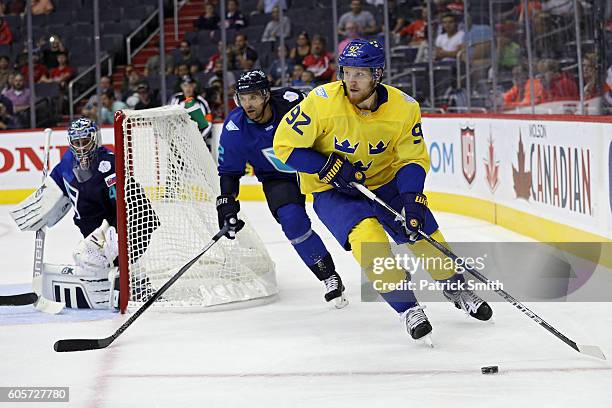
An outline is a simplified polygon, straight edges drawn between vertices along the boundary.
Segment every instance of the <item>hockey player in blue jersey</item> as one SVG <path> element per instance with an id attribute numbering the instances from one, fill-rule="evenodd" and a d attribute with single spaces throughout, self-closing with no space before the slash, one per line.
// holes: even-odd
<path id="1" fill-rule="evenodd" d="M 84 237 L 73 251 L 74 265 L 63 265 L 43 264 L 43 295 L 47 298 L 66 303 L 66 307 L 103 309 L 112 307 L 115 284 L 116 267 L 115 262 L 118 252 L 118 242 L 116 230 L 116 191 L 115 156 L 110 150 L 101 145 L 100 133 L 97 124 L 86 118 L 80 118 L 71 123 L 68 130 L 69 149 L 54 168 L 43 186 L 19 204 L 11 214 L 20 229 L 24 231 L 35 231 L 45 226 L 51 227 L 61 220 L 68 212 L 71 206 L 74 210 L 73 221 Z M 135 194 L 144 197 L 144 193 L 139 193 L 140 187 L 127 180 L 127 199 Z"/>
<path id="2" fill-rule="evenodd" d="M 290 88 L 284 88 L 272 91 L 265 73 L 260 70 L 252 70 L 243 74 L 237 82 L 235 99 L 238 107 L 229 114 L 224 124 L 219 143 L 218 169 L 220 177 L 221 196 L 217 198 L 217 208 L 220 228 L 227 223 L 231 225 L 231 230 L 227 233 L 230 240 L 244 225 L 244 221 L 238 221 L 239 203 L 236 199 L 239 192 L 240 178 L 244 175 L 246 164 L 250 163 L 258 179 L 262 184 L 269 209 L 302 260 L 320 281 L 324 283 L 326 292 L 324 298 L 328 302 L 333 300 L 335 307 L 341 308 L 347 305 L 347 300 L 343 294 L 344 288 L 340 277 L 336 271 L 332 258 L 321 239 L 311 228 L 311 223 L 305 209 L 305 196 L 300 192 L 295 171 L 278 160 L 273 152 L 272 144 L 275 131 L 282 117 L 303 99 L 301 92 Z"/>

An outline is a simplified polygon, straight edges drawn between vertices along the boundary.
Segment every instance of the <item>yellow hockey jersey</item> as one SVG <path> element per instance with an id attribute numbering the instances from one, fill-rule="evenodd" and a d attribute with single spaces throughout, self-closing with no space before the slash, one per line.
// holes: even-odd
<path id="1" fill-rule="evenodd" d="M 387 95 L 386 101 L 381 101 L 381 95 L 379 91 L 379 106 L 376 111 L 361 110 L 352 104 L 346 96 L 341 80 L 317 87 L 298 105 L 284 116 L 275 132 L 273 148 L 276 155 L 284 164 L 295 148 L 311 148 L 327 157 L 333 152 L 345 157 L 357 168 L 366 174 L 366 186 L 371 189 L 375 189 L 391 181 L 399 169 L 410 163 L 417 163 L 427 172 L 430 166 L 429 157 L 421 129 L 421 118 L 419 104 L 411 97 L 394 87 L 383 85 Z M 321 192 L 333 188 L 331 185 L 321 182 L 317 174 L 299 173 L 301 189 L 303 193 Z"/>

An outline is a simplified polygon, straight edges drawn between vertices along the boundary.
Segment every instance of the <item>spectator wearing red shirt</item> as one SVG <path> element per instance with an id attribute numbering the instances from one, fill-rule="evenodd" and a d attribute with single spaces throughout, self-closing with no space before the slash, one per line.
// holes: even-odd
<path id="1" fill-rule="evenodd" d="M 327 82 L 331 80 L 335 71 L 333 64 L 333 55 L 326 51 L 326 42 L 325 38 L 318 35 L 313 36 L 311 53 L 304 58 L 303 63 L 306 69 L 312 71 L 315 76 L 315 83 L 319 84 Z"/>
<path id="2" fill-rule="evenodd" d="M 34 83 L 44 82 L 48 82 L 48 71 L 45 65 L 40 63 L 40 57 L 38 53 L 33 53 L 34 78 Z M 27 54 L 22 54 L 21 60 L 22 64 L 22 69 L 21 67 L 20 72 L 26 79 L 29 78 L 29 67 L 27 61 Z"/>
<path id="3" fill-rule="evenodd" d="M 546 92 L 545 98 L 550 101 L 571 100 L 577 100 L 579 97 L 578 87 L 574 79 L 569 73 L 560 71 L 558 62 L 551 59 L 541 60 L 544 70 L 543 73 L 542 83 Z"/>
<path id="4" fill-rule="evenodd" d="M 12 32 L 9 25 L 6 21 L 6 19 L 2 16 L 0 16 L 0 45 L 8 45 L 12 44 L 13 40 L 13 37 Z"/>
<path id="5" fill-rule="evenodd" d="M 57 54 L 57 58 L 58 66 L 50 70 L 49 75 L 49 82 L 67 83 L 74 74 L 75 72 L 74 68 L 68 65 L 68 61 L 67 54 L 62 52 Z"/>
<path id="6" fill-rule="evenodd" d="M 426 40 L 427 32 L 427 7 L 422 7 L 421 12 L 422 13 L 421 18 L 414 21 L 407 26 L 402 29 L 399 33 L 400 37 L 409 37 L 410 39 L 409 45 L 418 45 Z"/>

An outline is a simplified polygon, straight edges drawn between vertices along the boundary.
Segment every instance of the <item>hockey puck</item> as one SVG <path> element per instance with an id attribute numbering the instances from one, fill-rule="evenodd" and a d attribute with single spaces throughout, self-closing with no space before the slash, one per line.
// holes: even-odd
<path id="1" fill-rule="evenodd" d="M 482 374 L 494 374 L 498 373 L 499 367 L 497 366 L 484 366 L 486 367 L 481 367 L 481 370 Z"/>

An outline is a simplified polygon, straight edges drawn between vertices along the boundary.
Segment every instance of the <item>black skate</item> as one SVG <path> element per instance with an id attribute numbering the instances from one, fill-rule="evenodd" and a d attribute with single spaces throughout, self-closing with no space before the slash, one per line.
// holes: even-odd
<path id="1" fill-rule="evenodd" d="M 344 292 L 345 288 L 339 275 L 334 272 L 331 276 L 323 281 L 325 285 L 326 291 L 324 297 L 327 302 L 333 301 L 336 308 L 339 309 L 343 308 L 348 305 L 348 301 L 343 292 Z"/>
<path id="2" fill-rule="evenodd" d="M 417 305 L 407 310 L 399 316 L 405 323 L 408 332 L 414 340 L 421 340 L 431 347 L 433 347 L 430 334 L 432 331 L 432 327 L 423 310 L 424 306 Z"/>
<path id="3" fill-rule="evenodd" d="M 443 292 L 444 296 L 455 305 L 458 309 L 462 310 L 472 317 L 482 321 L 488 321 L 492 316 L 492 309 L 483 299 L 470 290 L 465 289 L 463 290 L 453 292 L 445 290 Z"/>

